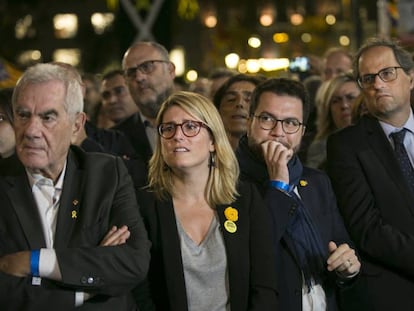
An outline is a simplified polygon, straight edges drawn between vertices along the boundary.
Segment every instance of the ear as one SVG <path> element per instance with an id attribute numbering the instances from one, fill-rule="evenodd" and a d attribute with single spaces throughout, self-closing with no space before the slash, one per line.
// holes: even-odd
<path id="1" fill-rule="evenodd" d="M 75 119 L 72 126 L 72 137 L 74 138 L 80 134 L 84 129 L 84 127 L 86 120 L 86 114 L 83 112 L 79 112 L 75 117 Z"/>
<path id="2" fill-rule="evenodd" d="M 174 63 L 170 62 L 168 65 L 168 71 L 172 78 L 173 80 L 175 77 L 175 70 L 176 68 Z"/>
<path id="3" fill-rule="evenodd" d="M 411 91 L 414 87 L 414 81 L 413 83 L 414 79 L 414 70 L 412 70 L 409 72 L 410 86 Z"/>
<path id="4" fill-rule="evenodd" d="M 211 152 L 215 152 L 215 144 L 213 140 L 211 140 L 210 145 L 209 151 Z"/>

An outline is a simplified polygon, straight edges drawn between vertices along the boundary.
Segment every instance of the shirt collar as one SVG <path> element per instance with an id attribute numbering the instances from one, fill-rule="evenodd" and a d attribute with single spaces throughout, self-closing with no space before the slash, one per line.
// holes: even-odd
<path id="1" fill-rule="evenodd" d="M 43 175 L 35 173 L 33 173 L 29 172 L 26 168 L 26 171 L 31 188 L 33 188 L 34 185 L 42 179 L 50 180 L 51 185 L 53 185 L 53 181 L 49 178 L 43 176 Z M 67 162 L 66 160 L 62 171 L 55 185 L 54 184 L 54 188 L 62 190 L 63 182 L 66 170 Z"/>
<path id="2" fill-rule="evenodd" d="M 412 109 L 408 119 L 404 125 L 402 127 L 398 128 L 391 125 L 385 122 L 381 121 L 379 121 L 379 122 L 383 130 L 387 137 L 390 137 L 390 134 L 396 132 L 400 131 L 403 127 L 404 128 L 408 130 L 412 133 L 414 133 L 414 121 L 413 112 Z"/>

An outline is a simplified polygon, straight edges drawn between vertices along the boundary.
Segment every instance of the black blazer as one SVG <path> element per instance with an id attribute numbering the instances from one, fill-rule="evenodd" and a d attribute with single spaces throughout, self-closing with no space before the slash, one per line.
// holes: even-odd
<path id="1" fill-rule="evenodd" d="M 362 118 L 357 125 L 347 128 L 332 136 L 328 141 L 328 168 L 338 200 L 338 204 L 351 237 L 355 241 L 363 260 L 361 285 L 359 291 L 361 300 L 360 307 L 355 310 L 414 310 L 414 197 L 410 192 L 394 154 L 393 150 L 378 121 L 371 117 L 366 116 Z"/>
<path id="2" fill-rule="evenodd" d="M 85 302 L 81 310 L 127 310 L 136 309 L 129 291 L 145 277 L 149 263 L 149 241 L 138 208 L 131 180 L 121 159 L 104 154 L 86 153 L 74 146 L 69 153 L 58 214 L 54 246 L 62 278 L 60 283 L 43 278 L 40 286 L 31 286 L 31 277 L 21 278 L 0 273 L 0 305 L 3 310 L 70 310 L 74 308 L 75 291 L 82 291 L 94 294 L 93 298 Z M 25 170 L 18 159 L 14 157 L 0 161 L 0 256 L 20 251 L 44 248 L 45 244 L 41 223 Z M 113 225 L 119 226 L 128 225 L 131 235 L 126 244 L 112 247 L 99 247 L 99 243 Z"/>
<path id="3" fill-rule="evenodd" d="M 120 123 L 113 127 L 113 129 L 123 132 L 131 144 L 135 151 L 138 156 L 147 164 L 152 155 L 152 151 L 150 143 L 146 134 L 145 127 L 142 121 L 139 113 L 137 112 Z"/>
<path id="4" fill-rule="evenodd" d="M 254 310 L 262 311 L 271 310 L 277 310 L 277 294 L 275 288 L 274 261 L 273 251 L 271 246 L 269 221 L 265 207 L 257 191 L 250 184 L 240 186 L 239 191 L 241 195 L 238 200 L 230 205 L 238 210 L 239 216 L 236 233 L 230 233 L 224 229 L 223 225 L 225 221 L 224 211 L 229 205 L 217 206 L 217 212 L 222 230 L 227 254 L 231 311 Z M 155 304 L 156 310 L 165 311 L 171 310 L 178 311 L 184 311 L 188 309 L 180 246 L 175 216 L 171 199 L 161 202 L 156 200 L 153 193 L 141 189 L 137 196 L 152 245 L 150 270 L 148 276 L 149 290 L 143 286 L 135 292 L 140 310 L 153 310 L 150 299 Z"/>

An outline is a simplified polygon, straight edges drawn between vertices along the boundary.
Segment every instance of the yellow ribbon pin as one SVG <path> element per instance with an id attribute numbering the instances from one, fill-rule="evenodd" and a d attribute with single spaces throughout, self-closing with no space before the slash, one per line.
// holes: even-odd
<path id="1" fill-rule="evenodd" d="M 72 219 L 76 219 L 77 217 L 77 211 L 73 210 L 71 213 L 71 215 Z"/>
<path id="2" fill-rule="evenodd" d="M 307 186 L 308 182 L 305 180 L 300 180 L 300 185 L 303 187 Z"/>

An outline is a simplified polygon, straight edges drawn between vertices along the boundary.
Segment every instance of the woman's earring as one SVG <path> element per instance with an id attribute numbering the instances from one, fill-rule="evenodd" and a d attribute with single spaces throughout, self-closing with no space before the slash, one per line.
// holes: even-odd
<path id="1" fill-rule="evenodd" d="M 209 167 L 214 167 L 216 166 L 215 159 L 215 152 L 210 152 L 209 163 Z"/>

